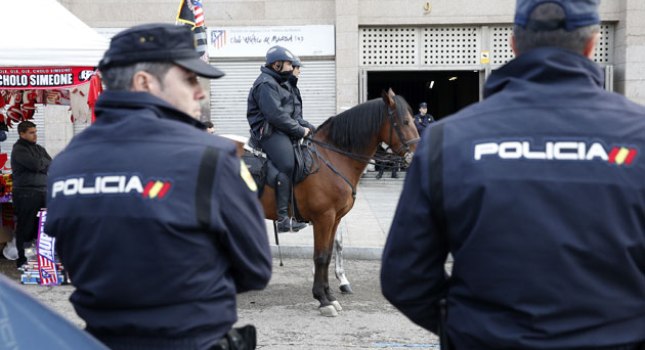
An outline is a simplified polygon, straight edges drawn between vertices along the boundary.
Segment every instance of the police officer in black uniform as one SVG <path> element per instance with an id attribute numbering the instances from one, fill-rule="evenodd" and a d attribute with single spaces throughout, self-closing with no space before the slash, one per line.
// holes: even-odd
<path id="1" fill-rule="evenodd" d="M 513 42 L 516 58 L 492 73 L 485 87 L 485 100 L 429 126 L 412 162 L 383 254 L 381 277 L 384 296 L 415 323 L 449 340 L 456 349 L 631 349 L 645 349 L 645 156 L 645 108 L 603 88 L 603 71 L 591 59 L 599 32 L 598 0 L 517 0 Z M 455 260 L 449 277 L 443 266 L 450 252 Z"/>
<path id="2" fill-rule="evenodd" d="M 419 113 L 414 116 L 414 123 L 417 128 L 419 135 L 423 135 L 424 130 L 426 129 L 429 124 L 435 121 L 432 115 L 428 113 L 426 101 L 419 104 Z"/>
<path id="3" fill-rule="evenodd" d="M 294 114 L 296 119 L 300 125 L 310 129 L 311 133 L 314 133 L 316 129 L 315 126 L 310 123 L 303 118 L 303 102 L 300 90 L 298 86 L 299 77 L 301 73 L 302 65 L 301 61 L 298 56 L 294 56 L 294 59 L 292 63 L 293 69 L 291 76 L 289 78 L 289 83 L 295 98 L 294 100 L 295 106 Z"/>
<path id="4" fill-rule="evenodd" d="M 295 158 L 292 143 L 310 134 L 311 128 L 302 125 L 297 119 L 296 99 L 289 81 L 292 74 L 295 57 L 289 50 L 280 46 L 274 46 L 267 51 L 265 66 L 261 67 L 261 73 L 254 83 L 249 93 L 247 109 L 247 117 L 251 130 L 251 137 L 259 143 L 279 173 L 274 186 L 276 194 L 278 232 L 299 231 L 307 225 L 298 222 L 289 217 L 288 210 L 293 172 L 295 165 Z"/>
<path id="5" fill-rule="evenodd" d="M 106 89 L 96 104 L 97 121 L 75 138 L 52 162 L 48 184 L 48 208 L 46 231 L 57 239 L 57 251 L 76 288 L 70 299 L 77 313 L 86 323 L 88 331 L 113 349 L 255 349 L 253 328 L 230 329 L 237 320 L 236 293 L 265 288 L 271 276 L 271 257 L 263 215 L 257 197 L 255 184 L 246 167 L 236 155 L 234 143 L 204 132 L 206 126 L 197 120 L 201 114 L 200 101 L 206 97 L 197 77 L 220 78 L 224 73 L 201 60 L 195 49 L 192 32 L 185 27 L 166 24 L 149 24 L 131 28 L 115 35 L 99 66 Z"/>

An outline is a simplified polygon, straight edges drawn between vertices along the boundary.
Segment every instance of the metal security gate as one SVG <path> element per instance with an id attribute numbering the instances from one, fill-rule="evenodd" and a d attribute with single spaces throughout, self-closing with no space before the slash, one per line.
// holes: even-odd
<path id="1" fill-rule="evenodd" d="M 486 56 L 490 57 L 490 64 L 494 70 L 514 57 L 509 41 L 512 33 L 512 25 L 485 26 L 437 26 L 412 28 L 408 27 L 363 27 L 359 29 L 360 45 L 359 65 L 362 69 L 399 70 L 403 69 L 420 70 L 429 70 L 482 69 L 488 60 L 482 59 Z M 596 48 L 593 60 L 603 66 L 613 64 L 615 24 L 601 24 L 601 36 Z"/>
<path id="2" fill-rule="evenodd" d="M 416 70 L 441 69 L 451 70 L 458 69 L 479 69 L 479 53 L 481 46 L 481 27 L 475 26 L 456 27 L 452 26 L 436 26 L 438 27 L 404 28 L 382 27 L 368 27 L 360 28 L 360 50 L 359 65 L 364 68 L 383 70 L 398 70 L 405 69 Z"/>
<path id="3" fill-rule="evenodd" d="M 483 27 L 490 32 L 491 63 L 494 69 L 506 63 L 515 57 L 510 45 L 510 39 L 513 29 L 512 25 L 499 26 Z M 600 37 L 593 57 L 593 61 L 603 66 L 613 65 L 614 56 L 614 41 L 615 25 L 607 24 L 602 24 L 600 30 Z"/>
<path id="4" fill-rule="evenodd" d="M 490 73 L 515 57 L 510 46 L 510 42 L 513 26 L 509 24 L 502 25 L 439 26 L 417 27 L 359 27 L 359 101 L 364 102 L 367 97 L 367 71 L 444 71 L 471 70 L 480 72 L 480 99 L 482 95 L 484 82 Z M 613 73 L 614 43 L 615 24 L 601 24 L 600 40 L 597 45 L 593 60 L 604 67 L 611 67 L 606 70 L 606 89 L 613 90 Z"/>
<path id="5" fill-rule="evenodd" d="M 222 62 L 210 62 L 227 74 L 221 79 L 211 80 L 211 118 L 217 134 L 233 134 L 243 136 L 249 136 L 249 126 L 246 118 L 248 93 L 253 83 L 260 73 L 260 69 L 264 61 L 220 61 Z M 305 119 L 317 126 L 329 117 L 336 114 L 336 99 L 335 62 L 331 60 L 313 61 L 303 60 L 302 73 L 298 84 L 303 98 L 303 115 Z"/>

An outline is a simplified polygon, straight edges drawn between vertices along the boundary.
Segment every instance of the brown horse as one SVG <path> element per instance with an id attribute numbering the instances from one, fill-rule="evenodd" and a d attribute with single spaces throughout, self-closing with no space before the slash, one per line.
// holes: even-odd
<path id="1" fill-rule="evenodd" d="M 317 130 L 312 141 L 318 150 L 313 154 L 319 165 L 319 171 L 313 173 L 295 186 L 294 194 L 299 212 L 302 217 L 313 224 L 314 236 L 314 261 L 315 267 L 313 289 L 313 295 L 320 303 L 320 312 L 326 316 L 335 316 L 342 308 L 330 290 L 328 278 L 328 270 L 333 251 L 335 234 L 342 217 L 346 215 L 354 204 L 357 184 L 370 159 L 373 157 L 380 142 L 386 142 L 396 154 L 404 157 L 409 161 L 419 139 L 419 135 L 413 122 L 412 110 L 408 104 L 401 96 L 396 96 L 391 90 L 383 94 L 382 99 L 376 99 L 363 103 L 326 120 Z M 266 187 L 261 199 L 267 219 L 276 220 L 275 191 L 270 187 Z"/>

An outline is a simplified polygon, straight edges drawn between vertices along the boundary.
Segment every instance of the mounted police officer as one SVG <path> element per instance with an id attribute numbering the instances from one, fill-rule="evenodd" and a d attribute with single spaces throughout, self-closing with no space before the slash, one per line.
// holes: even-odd
<path id="1" fill-rule="evenodd" d="M 86 323 L 88 331 L 113 349 L 254 349 L 254 328 L 230 329 L 237 320 L 236 293 L 265 288 L 271 276 L 271 257 L 263 215 L 257 197 L 255 185 L 246 167 L 236 155 L 235 144 L 204 132 L 205 125 L 197 120 L 201 113 L 200 100 L 206 98 L 197 76 L 214 79 L 224 76 L 222 72 L 201 60 L 195 48 L 192 32 L 185 27 L 166 24 L 148 24 L 131 28 L 115 35 L 99 66 L 106 89 L 96 104 L 97 121 L 75 138 L 52 162 L 48 184 L 48 209 L 46 232 L 57 238 L 57 250 L 76 289 L 70 299 L 77 313 Z"/>
<path id="2" fill-rule="evenodd" d="M 248 100 L 247 116 L 251 129 L 251 137 L 259 143 L 279 173 L 274 184 L 276 195 L 277 216 L 278 232 L 298 231 L 307 225 L 291 219 L 288 214 L 288 207 L 291 194 L 291 187 L 295 162 L 294 152 L 292 143 L 310 134 L 311 130 L 303 120 L 301 110 L 299 116 L 296 107 L 296 99 L 289 81 L 292 74 L 295 57 L 289 50 L 280 46 L 274 46 L 267 51 L 265 66 L 261 67 L 261 73 L 254 83 L 249 93 Z"/>
<path id="3" fill-rule="evenodd" d="M 565 349 L 628 350 L 645 349 L 645 192 L 645 108 L 603 88 L 603 71 L 591 59 L 599 33 L 598 0 L 517 0 L 512 46 L 517 57 L 493 73 L 485 84 L 485 100 L 430 126 L 416 151 L 384 250 L 381 275 L 383 294 L 412 321 L 452 342 L 454 349 Z M 447 276 L 444 267 L 449 252 L 455 258 L 451 276 Z"/>

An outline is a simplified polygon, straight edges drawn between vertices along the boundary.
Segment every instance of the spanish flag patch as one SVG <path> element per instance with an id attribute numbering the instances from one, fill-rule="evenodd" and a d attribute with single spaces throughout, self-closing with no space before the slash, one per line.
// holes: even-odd
<path id="1" fill-rule="evenodd" d="M 256 192 L 257 190 L 257 186 L 252 176 L 247 167 L 247 166 L 243 160 L 240 160 L 241 167 L 240 170 L 241 177 L 244 181 L 251 191 Z"/>

